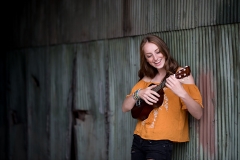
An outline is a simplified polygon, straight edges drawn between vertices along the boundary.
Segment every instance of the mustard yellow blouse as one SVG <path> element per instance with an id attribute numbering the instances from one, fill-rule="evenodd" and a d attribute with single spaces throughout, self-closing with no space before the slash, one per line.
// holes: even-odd
<path id="1" fill-rule="evenodd" d="M 186 107 L 183 101 L 167 87 L 164 87 L 164 99 L 163 103 L 160 107 L 153 109 L 146 120 L 137 122 L 136 127 L 134 133 L 138 135 L 144 139 L 157 140 L 170 140 L 176 142 L 184 142 L 189 141 L 189 135 L 188 116 L 188 112 Z M 183 84 L 184 88 L 192 98 L 202 106 L 202 98 L 199 90 L 197 86 L 193 84 Z M 137 89 L 143 89 L 149 86 L 152 82 L 145 82 L 144 80 L 141 80 L 132 88 L 131 92 L 128 96 L 133 94 Z"/>

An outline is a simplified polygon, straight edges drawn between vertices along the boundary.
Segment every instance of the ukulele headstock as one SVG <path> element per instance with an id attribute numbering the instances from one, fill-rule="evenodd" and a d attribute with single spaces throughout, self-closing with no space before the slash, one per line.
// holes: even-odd
<path id="1" fill-rule="evenodd" d="M 181 79 L 185 77 L 189 76 L 191 71 L 189 66 L 185 66 L 185 67 L 175 73 L 175 77 L 178 79 Z"/>

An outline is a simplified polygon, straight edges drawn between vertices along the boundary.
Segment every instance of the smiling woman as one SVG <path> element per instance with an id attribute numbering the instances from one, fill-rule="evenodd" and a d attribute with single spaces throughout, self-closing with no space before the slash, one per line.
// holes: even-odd
<path id="1" fill-rule="evenodd" d="M 159 69 L 163 68 L 165 61 L 165 56 L 159 51 L 158 46 L 153 43 L 151 43 L 147 42 L 143 47 L 143 49 L 142 49 L 144 53 L 145 57 L 147 61 L 150 65 L 155 67 L 155 68 Z"/>
<path id="2" fill-rule="evenodd" d="M 142 104 L 147 104 L 148 106 L 152 106 L 147 116 L 141 118 L 137 117 L 138 121 L 134 133 L 131 154 L 132 160 L 158 159 L 159 160 L 164 159 L 170 160 L 172 155 L 173 143 L 176 142 L 185 142 L 189 141 L 188 116 L 188 112 L 197 119 L 200 119 L 202 115 L 202 98 L 191 74 L 189 67 L 185 68 L 179 66 L 176 60 L 171 57 L 169 49 L 164 41 L 159 37 L 154 35 L 150 35 L 142 39 L 140 46 L 140 68 L 138 74 L 139 80 L 132 89 L 130 93 L 126 97 L 122 105 L 122 111 L 125 112 L 131 111 Z M 180 73 L 185 72 L 186 68 L 189 71 L 179 77 L 174 75 Z M 162 92 L 157 92 L 155 88 L 160 88 Z M 157 103 L 162 100 L 164 102 Z"/>

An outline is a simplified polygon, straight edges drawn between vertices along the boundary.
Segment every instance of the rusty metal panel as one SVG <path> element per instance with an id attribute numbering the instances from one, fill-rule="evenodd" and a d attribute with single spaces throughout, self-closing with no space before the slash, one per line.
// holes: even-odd
<path id="1" fill-rule="evenodd" d="M 76 151 L 76 159 L 99 159 L 106 160 L 108 153 L 108 139 L 109 133 L 108 129 L 109 125 L 108 118 L 108 95 L 107 84 L 108 82 L 106 78 L 108 60 L 107 56 L 108 52 L 107 48 L 107 44 L 102 41 L 97 42 L 85 43 L 77 45 L 76 74 L 76 83 L 75 100 L 74 111 L 79 115 L 75 118 L 76 122 L 74 128 L 75 139 L 77 143 L 75 147 Z"/>

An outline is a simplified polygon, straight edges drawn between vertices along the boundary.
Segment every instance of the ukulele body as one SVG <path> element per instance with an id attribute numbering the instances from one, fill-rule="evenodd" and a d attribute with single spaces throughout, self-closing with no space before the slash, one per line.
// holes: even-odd
<path id="1" fill-rule="evenodd" d="M 160 107 L 162 105 L 164 98 L 164 93 L 163 89 L 160 90 L 156 92 L 161 96 L 156 98 L 158 98 L 158 99 L 157 103 L 155 103 L 152 105 L 147 104 L 144 100 L 140 99 L 138 101 L 134 106 L 131 111 L 132 117 L 136 119 L 142 120 L 142 121 L 148 118 L 148 116 L 153 109 L 156 108 Z M 152 84 L 148 86 L 154 85 L 155 84 Z"/>

